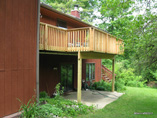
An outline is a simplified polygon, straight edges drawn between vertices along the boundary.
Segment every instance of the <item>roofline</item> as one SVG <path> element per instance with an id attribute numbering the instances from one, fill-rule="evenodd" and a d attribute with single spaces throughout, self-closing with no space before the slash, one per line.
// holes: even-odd
<path id="1" fill-rule="evenodd" d="M 65 16 L 75 20 L 82 23 L 87 25 L 91 27 L 93 27 L 93 26 L 83 21 L 82 21 L 78 18 L 69 14 L 66 14 L 57 10 L 53 8 L 49 5 L 46 4 L 42 2 L 41 1 L 40 6 L 52 11 Z"/>
<path id="2" fill-rule="evenodd" d="M 40 7 L 43 7 L 49 10 L 54 12 L 65 16 L 77 21 L 87 25 L 90 27 L 94 28 L 98 30 L 100 30 L 108 34 L 113 37 L 117 38 L 117 37 L 112 35 L 108 32 L 99 28 L 89 24 L 83 21 L 82 21 L 78 18 L 69 14 L 66 14 L 53 8 L 51 8 L 53 7 L 42 2 L 40 3 Z M 122 40 L 123 41 L 122 39 L 118 39 L 118 40 Z"/>

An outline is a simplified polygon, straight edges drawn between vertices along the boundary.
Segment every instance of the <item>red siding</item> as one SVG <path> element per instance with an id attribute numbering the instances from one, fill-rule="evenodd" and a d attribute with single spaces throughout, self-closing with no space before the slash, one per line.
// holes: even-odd
<path id="1" fill-rule="evenodd" d="M 43 91 L 45 91 L 51 96 L 55 90 L 55 88 L 56 84 L 60 82 L 61 76 L 60 78 L 61 72 L 60 73 L 61 64 L 73 64 L 74 66 L 74 88 L 78 87 L 76 86 L 77 82 L 77 56 L 60 55 L 50 55 L 40 54 L 40 70 L 39 68 L 40 72 L 39 71 L 40 75 L 40 83 L 39 81 L 40 87 L 40 92 Z M 53 70 L 53 67 L 57 67 L 58 68 L 57 70 Z"/>
<path id="2" fill-rule="evenodd" d="M 11 114 L 18 111 L 20 103 L 17 99 L 18 98 L 26 103 L 31 97 L 34 93 L 34 89 L 36 88 L 36 44 L 37 36 L 36 38 L 37 28 L 37 0 L 0 0 L 0 53 L 1 51 L 0 58 L 0 94 L 1 92 L 0 101 L 0 117 Z"/>
<path id="3" fill-rule="evenodd" d="M 67 27 L 68 29 L 72 28 L 87 27 L 89 26 L 87 25 L 82 23 L 77 21 L 77 20 L 72 19 L 66 16 L 53 12 L 45 8 L 41 7 L 40 10 L 40 12 L 42 16 L 40 19 L 41 22 L 47 23 L 52 25 L 57 26 L 57 20 L 58 18 L 66 22 L 67 23 Z"/>
<path id="4" fill-rule="evenodd" d="M 84 59 L 83 62 L 82 70 L 83 68 L 82 73 L 82 78 L 85 79 L 86 77 L 86 63 L 95 63 L 95 80 L 96 82 L 101 80 L 101 59 Z M 94 82 L 94 81 L 93 80 L 93 82 Z"/>
<path id="5" fill-rule="evenodd" d="M 40 54 L 40 81 L 39 79 L 40 87 L 40 92 L 43 91 L 45 91 L 51 96 L 55 90 L 55 88 L 56 84 L 60 82 L 60 69 L 61 64 L 74 64 L 74 88 L 77 89 L 77 56 L 59 55 L 52 55 Z M 95 63 L 95 81 L 100 81 L 101 79 L 101 59 L 86 59 L 84 60 L 83 61 L 82 78 L 82 79 L 86 78 L 86 63 Z M 53 70 L 53 67 L 57 67 L 58 68 L 57 70 Z"/>

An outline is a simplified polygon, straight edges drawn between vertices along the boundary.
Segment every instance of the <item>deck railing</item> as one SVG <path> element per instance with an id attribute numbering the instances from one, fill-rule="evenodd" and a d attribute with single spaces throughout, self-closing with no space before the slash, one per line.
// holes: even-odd
<path id="1" fill-rule="evenodd" d="M 107 53 L 111 53 L 116 54 L 120 53 L 120 45 L 122 44 L 122 40 L 116 40 L 116 38 L 107 33 L 97 29 L 89 27 L 79 28 L 68 29 L 64 29 L 47 24 L 43 23 L 40 23 L 40 42 L 39 47 L 40 45 L 40 50 L 59 51 L 76 52 L 80 50 L 81 51 L 93 51 Z"/>

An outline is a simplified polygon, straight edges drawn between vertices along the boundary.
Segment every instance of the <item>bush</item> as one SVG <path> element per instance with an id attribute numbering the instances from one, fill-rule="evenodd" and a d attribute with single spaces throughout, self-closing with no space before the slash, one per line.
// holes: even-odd
<path id="1" fill-rule="evenodd" d="M 141 76 L 138 76 L 134 74 L 134 69 L 130 68 L 127 69 L 123 67 L 123 64 L 119 63 L 117 63 L 115 67 L 116 78 L 115 82 L 116 80 L 115 87 L 116 85 L 116 90 L 118 91 L 122 91 L 126 89 L 125 86 L 138 87 L 143 87 L 145 86 L 145 82 L 147 81 L 143 81 Z"/>
<path id="2" fill-rule="evenodd" d="M 72 117 L 81 114 L 86 114 L 90 112 L 94 112 L 94 110 L 95 110 L 93 106 L 88 106 L 81 104 L 83 103 L 79 103 L 69 100 L 67 100 L 63 98 L 60 96 L 63 92 L 63 90 L 60 90 L 60 83 L 56 85 L 56 90 L 57 96 L 56 94 L 55 98 L 50 98 L 48 97 L 46 92 L 41 92 L 40 95 L 40 101 L 46 100 L 49 103 L 41 105 L 39 104 L 41 103 L 36 103 L 36 101 L 35 97 L 31 97 L 33 98 L 29 100 L 27 104 L 22 103 L 20 100 L 19 101 L 21 102 L 21 106 L 19 111 L 22 111 L 22 117 L 25 118 L 50 118 L 58 116 L 61 117 L 67 116 L 65 117 Z"/>
<path id="3" fill-rule="evenodd" d="M 19 110 L 20 111 L 22 112 L 21 116 L 23 117 L 21 118 L 48 118 L 53 116 L 51 115 L 60 115 L 62 111 L 61 111 L 57 108 L 53 106 L 50 104 L 39 105 L 39 103 L 36 103 L 35 98 L 33 97 L 27 102 L 29 103 L 25 104 L 19 100 L 21 104 L 21 106 Z"/>
<path id="4" fill-rule="evenodd" d="M 115 90 L 118 91 L 122 91 L 126 90 L 126 88 L 124 84 L 125 84 L 124 80 L 120 78 L 118 79 L 116 79 L 115 84 Z"/>
<path id="5" fill-rule="evenodd" d="M 62 117 L 66 116 L 67 117 L 71 117 L 81 114 L 86 114 L 90 112 L 93 112 L 94 111 L 94 107 L 92 106 L 88 106 L 81 104 L 83 103 L 79 103 L 69 100 L 67 100 L 60 96 L 63 94 L 63 89 L 64 89 L 63 87 L 61 91 L 60 89 L 60 83 L 56 85 L 56 96 L 54 98 L 50 98 L 44 99 L 45 101 L 46 99 L 47 103 L 51 105 L 48 105 L 49 109 L 45 111 L 49 111 L 55 115 Z M 42 102 L 43 98 L 40 98 L 40 102 L 41 100 Z M 47 107 L 47 106 L 45 103 L 46 107 Z M 44 107 L 43 105 L 42 107 Z M 51 107 L 52 106 L 54 107 Z"/>
<path id="6" fill-rule="evenodd" d="M 49 98 L 48 94 L 44 91 L 40 92 L 39 98 Z"/>
<path id="7" fill-rule="evenodd" d="M 92 86 L 93 89 L 98 90 L 107 91 L 111 91 L 112 89 L 112 83 L 110 82 L 106 82 L 103 80 L 102 80 L 98 82 L 95 82 Z"/>
<path id="8" fill-rule="evenodd" d="M 64 87 L 61 88 L 61 84 L 59 83 L 58 83 L 55 88 L 56 88 L 56 94 L 55 98 L 59 98 L 64 92 Z"/>
<path id="9" fill-rule="evenodd" d="M 103 86 L 99 86 L 95 89 L 97 90 L 104 91 L 105 89 Z"/>
<path id="10" fill-rule="evenodd" d="M 56 116 L 57 115 L 58 116 L 62 116 L 63 112 L 62 110 L 56 107 L 51 105 L 52 104 L 46 104 L 39 106 L 39 110 L 37 111 L 41 114 L 39 115 L 43 117 L 41 118 L 44 118 L 51 117 L 55 115 Z"/>
<path id="11" fill-rule="evenodd" d="M 83 103 L 79 103 L 69 100 L 65 99 L 61 97 L 57 98 L 49 99 L 47 99 L 47 102 L 52 105 L 58 108 L 62 111 L 65 111 L 61 114 L 62 118 L 63 116 L 67 116 L 71 117 L 81 114 L 86 114 L 90 112 L 93 112 L 94 111 L 94 107 L 92 106 L 88 106 L 81 104 Z"/>

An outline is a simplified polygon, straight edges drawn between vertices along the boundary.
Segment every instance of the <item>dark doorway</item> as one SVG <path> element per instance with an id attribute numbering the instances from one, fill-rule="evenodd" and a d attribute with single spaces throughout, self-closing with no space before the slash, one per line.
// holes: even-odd
<path id="1" fill-rule="evenodd" d="M 64 92 L 65 92 L 73 90 L 73 64 L 63 64 L 65 65 L 61 65 L 61 84 L 64 88 Z"/>

